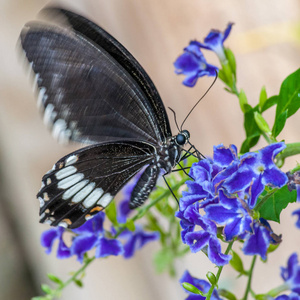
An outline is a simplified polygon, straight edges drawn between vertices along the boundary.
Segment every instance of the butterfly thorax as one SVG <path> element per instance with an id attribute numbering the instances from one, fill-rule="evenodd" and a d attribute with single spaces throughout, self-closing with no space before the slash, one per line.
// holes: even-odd
<path id="1" fill-rule="evenodd" d="M 158 151 L 154 164 L 159 168 L 164 169 L 167 174 L 170 173 L 177 163 L 179 162 L 181 154 L 181 147 L 175 143 L 174 139 L 172 138 L 167 144 L 166 142 L 163 146 L 162 145 Z"/>

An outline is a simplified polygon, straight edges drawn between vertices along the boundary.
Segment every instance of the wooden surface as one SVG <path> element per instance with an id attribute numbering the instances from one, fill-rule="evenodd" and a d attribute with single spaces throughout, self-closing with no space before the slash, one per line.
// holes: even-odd
<path id="1" fill-rule="evenodd" d="M 211 84 L 212 78 L 202 78 L 194 89 L 180 85 L 183 78 L 175 75 L 172 63 L 191 39 L 202 40 L 212 27 L 224 30 L 228 22 L 235 22 L 231 35 L 225 44 L 234 51 L 237 61 L 238 87 L 244 89 L 251 104 L 256 104 L 261 86 L 265 84 L 269 96 L 277 93 L 283 79 L 300 66 L 299 50 L 300 36 L 295 33 L 295 25 L 299 25 L 300 5 L 298 0 L 247 0 L 243 1 L 191 0 L 145 0 L 141 1 L 99 0 L 73 1 L 58 1 L 95 21 L 119 40 L 138 60 L 149 74 L 157 87 L 166 106 L 170 106 L 176 111 L 179 122 L 184 119 L 190 109 Z M 68 272 L 78 269 L 79 265 L 74 259 L 59 261 L 53 255 L 47 256 L 39 244 L 40 233 L 48 227 L 38 224 L 38 202 L 34 197 L 40 186 L 40 179 L 53 163 L 76 147 L 64 147 L 57 144 L 43 125 L 37 110 L 29 81 L 20 63 L 15 47 L 20 30 L 27 21 L 33 20 L 47 2 L 39 0 L 0 0 L 0 153 L 1 181 L 0 204 L 0 299 L 27 299 L 35 293 L 40 283 L 46 281 L 45 274 L 50 272 L 65 278 Z M 151 264 L 152 255 L 158 246 L 153 244 L 138 253 L 134 259 L 126 261 L 121 258 L 112 258 L 97 261 L 88 269 L 83 290 L 70 286 L 64 293 L 61 299 L 132 299 L 183 299 L 184 295 L 178 283 L 178 279 L 186 268 L 199 277 L 204 277 L 207 270 L 214 271 L 203 254 L 191 255 L 178 263 L 178 276 L 173 281 L 165 274 L 156 276 Z M 213 146 L 220 143 L 240 145 L 244 137 L 242 126 L 243 121 L 237 99 L 223 90 L 223 84 L 219 81 L 196 109 L 184 126 L 191 132 L 191 140 L 204 155 L 211 155 Z M 283 243 L 278 251 L 270 256 L 268 268 L 260 262 L 256 274 L 264 274 L 265 282 L 258 278 L 254 280 L 257 292 L 264 292 L 281 283 L 279 267 L 285 264 L 290 253 L 299 249 L 300 233 L 294 226 L 295 219 L 289 216 L 295 205 L 282 215 L 281 226 L 274 226 L 275 232 L 283 234 Z M 287 125 L 280 137 L 289 142 L 299 141 L 299 113 L 288 120 Z M 245 281 L 234 282 L 237 274 L 226 270 L 227 274 L 221 283 L 231 288 L 239 289 L 241 297 Z M 207 57 L 213 63 L 218 63 L 213 54 L 207 53 Z M 176 133 L 172 115 L 169 114 L 173 132 Z M 295 166 L 295 158 L 288 161 L 289 166 Z M 266 114 L 271 123 L 273 112 Z M 18 294 L 16 287 L 24 291 Z M 266 145 L 262 140 L 260 146 Z"/>

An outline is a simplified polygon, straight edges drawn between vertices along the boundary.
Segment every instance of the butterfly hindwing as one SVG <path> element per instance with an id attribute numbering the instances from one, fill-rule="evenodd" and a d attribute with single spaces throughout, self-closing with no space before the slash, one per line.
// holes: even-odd
<path id="1" fill-rule="evenodd" d="M 49 223 L 54 226 L 59 225 L 71 228 L 75 228 L 79 226 L 96 213 L 103 209 L 109 204 L 120 189 L 144 166 L 152 162 L 155 154 L 155 150 L 153 146 L 147 143 L 127 141 L 106 143 L 94 145 L 81 149 L 70 154 L 59 160 L 49 172 L 43 177 L 41 189 L 37 196 L 40 201 L 40 208 L 41 222 Z"/>

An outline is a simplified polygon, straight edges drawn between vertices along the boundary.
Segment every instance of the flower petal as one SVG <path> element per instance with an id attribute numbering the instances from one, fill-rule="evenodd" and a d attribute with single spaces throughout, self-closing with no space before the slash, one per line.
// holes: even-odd
<path id="1" fill-rule="evenodd" d="M 101 237 L 96 248 L 96 252 L 95 254 L 96 258 L 105 257 L 112 255 L 116 256 L 121 255 L 124 253 L 124 249 L 122 244 L 119 240 L 115 239 L 109 239 L 102 237 Z"/>

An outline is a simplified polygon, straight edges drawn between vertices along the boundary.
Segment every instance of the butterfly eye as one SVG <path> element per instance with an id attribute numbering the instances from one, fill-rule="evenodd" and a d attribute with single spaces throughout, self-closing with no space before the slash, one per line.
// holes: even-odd
<path id="1" fill-rule="evenodd" d="M 181 146 L 185 144 L 187 139 L 185 135 L 181 133 L 179 133 L 176 137 L 175 139 L 177 144 Z"/>
<path id="2" fill-rule="evenodd" d="M 182 133 L 180 134 L 182 134 L 186 137 L 187 141 L 190 137 L 190 134 L 188 130 L 184 130 L 180 132 Z"/>

